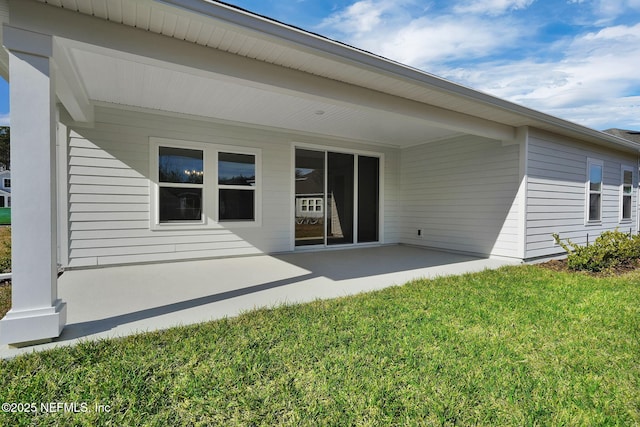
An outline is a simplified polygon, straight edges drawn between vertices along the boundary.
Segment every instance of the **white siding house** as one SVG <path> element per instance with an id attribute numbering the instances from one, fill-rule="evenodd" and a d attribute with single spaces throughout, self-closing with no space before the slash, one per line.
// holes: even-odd
<path id="1" fill-rule="evenodd" d="M 4 170 L 0 172 L 0 208 L 11 208 L 11 170 Z"/>
<path id="2" fill-rule="evenodd" d="M 524 261 L 562 254 L 551 238 L 552 232 L 581 243 L 615 227 L 637 233 L 638 156 L 640 145 L 496 98 L 325 38 L 222 3 L 199 0 L 0 0 L 0 19 L 3 23 L 0 71 L 10 80 L 13 185 L 13 307 L 0 324 L 0 343 L 22 343 L 58 336 L 66 321 L 66 304 L 57 297 L 57 268 L 93 268 L 114 265 L 381 245 L 403 244 Z"/>
<path id="3" fill-rule="evenodd" d="M 531 134 L 528 142 L 527 183 L 526 259 L 556 255 L 564 251 L 553 243 L 552 233 L 558 233 L 562 239 L 569 238 L 576 243 L 585 244 L 588 239 L 592 242 L 601 232 L 618 228 L 623 231 L 637 234 L 637 207 L 638 159 L 621 151 L 609 149 L 570 138 L 565 138 L 545 132 L 538 131 Z M 596 195 L 600 200 L 599 213 L 593 218 L 589 218 L 590 201 L 589 174 L 589 164 L 602 169 L 601 195 Z M 623 216 L 623 183 L 625 170 L 631 187 L 627 197 L 628 210 Z"/>

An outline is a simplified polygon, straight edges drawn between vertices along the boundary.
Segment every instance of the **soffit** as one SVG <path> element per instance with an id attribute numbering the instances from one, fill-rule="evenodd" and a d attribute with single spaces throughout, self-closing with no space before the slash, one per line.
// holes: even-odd
<path id="1" fill-rule="evenodd" d="M 129 26 L 273 64 L 394 95 L 512 126 L 519 126 L 529 124 L 522 116 L 506 110 L 475 102 L 471 102 L 465 97 L 452 94 L 437 88 L 432 88 L 376 70 L 313 51 L 264 35 L 252 30 L 185 11 L 150 0 L 36 0 L 43 3 L 67 9 Z"/>
<path id="2" fill-rule="evenodd" d="M 200 45 L 362 87 L 514 127 L 530 126 L 604 145 L 622 146 L 637 151 L 638 145 L 628 146 L 624 140 L 473 90 L 408 67 L 280 23 L 209 0 L 36 0 L 36 1 Z M 298 33 L 307 38 L 317 38 L 315 47 L 306 46 L 254 29 L 249 26 L 181 9 L 161 2 L 178 4 L 190 2 L 200 8 L 229 9 L 233 15 L 260 20 L 268 27 L 285 28 L 287 32 Z M 365 58 L 364 62 L 353 61 L 351 56 Z M 343 51 L 337 55 L 330 53 L 330 49 Z M 354 53 L 344 55 L 345 50 Z"/>
<path id="3" fill-rule="evenodd" d="M 356 141 L 396 146 L 408 146 L 456 135 L 455 131 L 440 128 L 422 119 L 378 109 L 364 108 L 356 104 L 338 103 L 316 97 L 303 96 L 256 87 L 164 67 L 161 63 L 143 63 L 129 59 L 81 49 L 77 47 L 69 48 L 76 68 L 89 98 L 94 101 L 214 118 L 222 121 L 247 123 L 253 125 L 323 135 Z"/>

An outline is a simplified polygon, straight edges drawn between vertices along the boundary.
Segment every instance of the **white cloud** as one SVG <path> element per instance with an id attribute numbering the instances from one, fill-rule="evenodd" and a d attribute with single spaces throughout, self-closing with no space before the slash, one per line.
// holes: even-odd
<path id="1" fill-rule="evenodd" d="M 596 25 L 605 25 L 622 16 L 632 11 L 640 11 L 640 0 L 569 0 L 569 3 L 575 3 L 587 6 L 588 4 L 590 6 L 590 10 L 593 15 L 593 20 Z"/>
<path id="2" fill-rule="evenodd" d="M 557 62 L 546 62 L 527 60 L 509 63 L 482 64 L 473 69 L 440 70 L 444 76 L 498 96 L 555 115 L 590 126 L 601 127 L 614 121 L 623 127 L 638 126 L 640 105 L 640 76 L 637 58 L 640 58 L 640 24 L 633 26 L 616 26 L 576 37 L 567 47 L 564 58 Z"/>
<path id="3" fill-rule="evenodd" d="M 428 70 L 435 63 L 449 60 L 478 58 L 486 55 L 505 43 L 515 42 L 519 36 L 521 31 L 518 25 L 508 25 L 487 21 L 475 16 L 436 15 L 432 17 L 426 11 L 420 16 L 410 16 L 405 7 L 409 2 L 398 2 L 364 0 L 356 3 L 343 11 L 337 13 L 324 20 L 320 28 L 339 33 L 334 36 L 361 48 L 405 64 Z"/>
<path id="4" fill-rule="evenodd" d="M 488 14 L 486 15 L 497 16 L 513 10 L 525 9 L 536 0 L 468 0 L 454 7 L 454 10 L 459 13 Z"/>
<path id="5" fill-rule="evenodd" d="M 595 128 L 618 127 L 639 127 L 640 74 L 637 69 L 640 56 L 640 24 L 608 26 L 598 31 L 559 38 L 554 42 L 543 46 L 528 43 L 540 24 L 534 17 L 524 25 L 517 16 L 497 13 L 530 6 L 534 0 L 465 0 L 456 7 L 475 13 L 455 14 L 451 12 L 420 10 L 412 0 L 362 0 L 323 21 L 321 32 L 335 32 L 331 36 L 380 55 L 517 103 Z M 566 0 L 590 11 L 611 1 L 610 13 L 622 13 L 619 8 L 640 8 L 640 0 Z M 504 52 L 516 47 L 527 54 L 518 58 L 504 57 Z M 488 19 L 489 12 L 497 14 Z"/>
<path id="6" fill-rule="evenodd" d="M 0 114 L 0 126 L 10 126 L 10 114 L 8 113 L 3 113 L 5 114 Z"/>
<path id="7" fill-rule="evenodd" d="M 374 7 L 373 1 L 365 0 L 355 3 L 342 12 L 335 14 L 324 20 L 322 26 L 330 26 L 345 32 L 352 32 L 358 34 L 364 33 L 370 31 L 381 22 L 381 16 L 385 9 L 384 7 Z"/>

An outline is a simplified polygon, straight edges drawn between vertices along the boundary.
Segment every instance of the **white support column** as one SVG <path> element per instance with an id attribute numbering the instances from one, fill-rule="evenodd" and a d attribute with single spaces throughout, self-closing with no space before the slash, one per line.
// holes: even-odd
<path id="1" fill-rule="evenodd" d="M 0 322 L 0 343 L 16 345 L 45 340 L 59 336 L 66 322 L 66 304 L 57 298 L 57 217 L 56 194 L 56 108 L 52 59 L 53 41 L 51 36 L 24 30 L 4 25 L 4 43 L 10 54 L 10 86 L 12 149 L 12 308 Z"/>

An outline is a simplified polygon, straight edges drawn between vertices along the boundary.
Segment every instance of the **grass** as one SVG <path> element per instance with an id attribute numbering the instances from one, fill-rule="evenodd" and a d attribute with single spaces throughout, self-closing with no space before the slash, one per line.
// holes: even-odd
<path id="1" fill-rule="evenodd" d="M 10 225 L 11 223 L 11 208 L 0 208 L 0 225 Z"/>
<path id="2" fill-rule="evenodd" d="M 7 284 L 0 283 L 0 318 L 1 320 L 11 307 L 11 286 Z"/>
<path id="3" fill-rule="evenodd" d="M 11 271 L 11 227 L 0 227 L 0 273 L 3 273 Z M 11 307 L 11 288 L 10 283 L 0 283 L 0 319 L 2 319 L 6 313 Z"/>
<path id="4" fill-rule="evenodd" d="M 235 318 L 115 340 L 82 343 L 73 347 L 22 356 L 0 363 L 0 402 L 86 402 L 87 412 L 59 412 L 51 414 L 0 414 L 0 425 L 204 425 L 361 425 L 365 426 L 406 425 L 639 425 L 640 414 L 640 273 L 605 279 L 553 271 L 533 266 L 520 266 L 463 276 L 419 281 L 373 293 L 339 299 L 251 312 Z M 94 411 L 95 404 L 110 405 L 109 412 Z"/>

